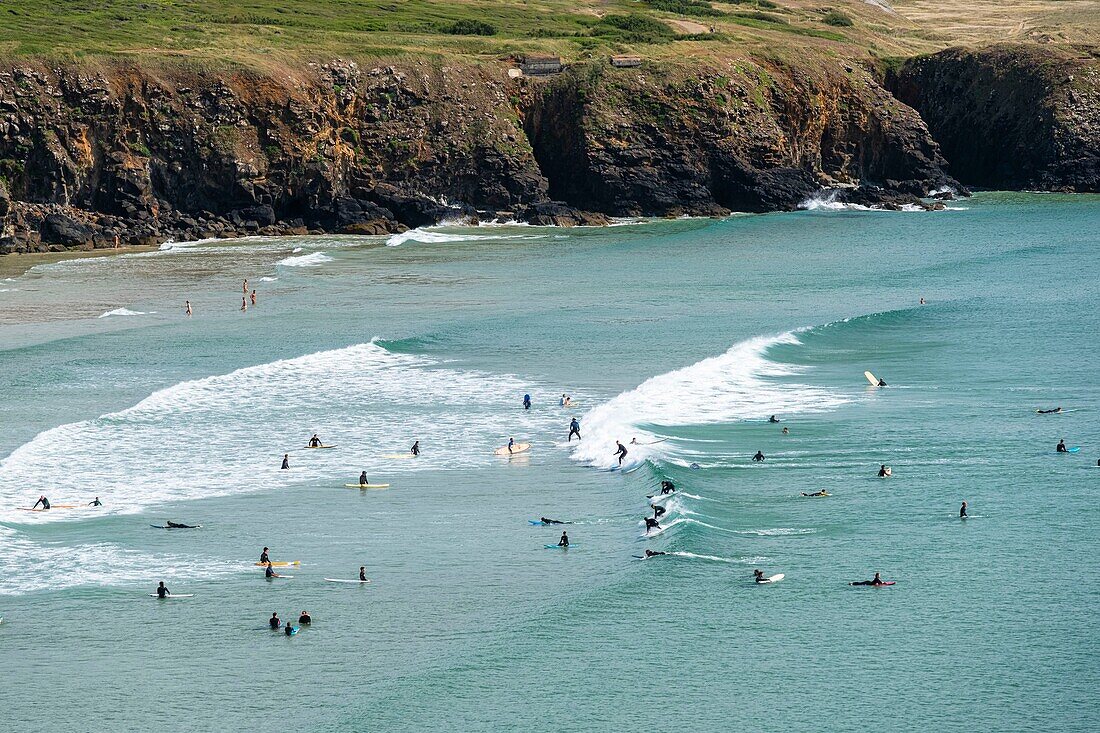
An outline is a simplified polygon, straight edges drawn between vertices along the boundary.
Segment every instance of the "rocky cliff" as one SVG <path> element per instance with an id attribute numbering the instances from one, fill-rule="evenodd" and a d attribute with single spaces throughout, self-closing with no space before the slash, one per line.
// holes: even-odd
<path id="1" fill-rule="evenodd" d="M 452 66 L 423 60 L 366 68 L 345 60 L 276 73 L 138 67 L 116 63 L 12 67 L 0 74 L 0 252 L 99 247 L 237 235 L 324 232 L 381 234 L 461 215 L 517 218 L 541 224 L 604 224 L 607 215 L 714 214 L 791 208 L 823 187 L 839 187 L 848 200 L 893 205 L 952 182 L 942 171 L 943 160 L 918 114 L 885 91 L 863 69 L 838 61 L 798 67 L 748 59 L 701 64 L 652 63 L 636 69 L 613 69 L 598 61 L 574 66 L 566 74 L 544 80 L 509 78 L 505 63 Z"/>
<path id="2" fill-rule="evenodd" d="M 980 50 L 954 49 L 910 59 L 886 76 L 886 83 L 898 98 L 920 112 L 949 161 L 951 173 L 965 183 L 989 188 L 1054 190 L 1084 192 L 1100 192 L 1100 57 L 1095 49 L 1069 49 L 1046 46 L 1000 45 Z"/>

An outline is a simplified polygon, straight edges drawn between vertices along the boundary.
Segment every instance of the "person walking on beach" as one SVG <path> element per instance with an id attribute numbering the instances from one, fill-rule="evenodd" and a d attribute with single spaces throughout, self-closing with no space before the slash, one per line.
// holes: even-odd
<path id="1" fill-rule="evenodd" d="M 289 470 L 290 466 L 289 465 L 289 454 L 284 454 L 284 456 L 281 467 L 281 470 Z"/>
<path id="2" fill-rule="evenodd" d="M 189 300 L 185 300 L 185 312 L 187 317 L 192 317 L 192 309 Z"/>
<path id="3" fill-rule="evenodd" d="M 567 441 L 567 442 L 571 442 L 571 440 L 574 435 L 581 441 L 580 427 L 579 422 L 575 416 L 571 419 Z"/>
<path id="4" fill-rule="evenodd" d="M 617 450 L 614 455 L 618 456 L 618 463 L 621 468 L 624 460 L 628 453 L 627 449 L 620 441 L 616 441 L 617 445 Z"/>

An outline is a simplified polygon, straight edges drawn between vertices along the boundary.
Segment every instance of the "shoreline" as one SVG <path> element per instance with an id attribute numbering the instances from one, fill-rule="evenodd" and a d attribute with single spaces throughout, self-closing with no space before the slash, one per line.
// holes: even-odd
<path id="1" fill-rule="evenodd" d="M 103 257 L 116 255 L 154 251 L 161 247 L 153 245 L 133 245 L 115 248 L 92 250 L 73 250 L 62 252 L 34 253 L 10 253 L 0 257 L 0 278 L 16 278 L 24 275 L 35 266 L 74 259 Z"/>

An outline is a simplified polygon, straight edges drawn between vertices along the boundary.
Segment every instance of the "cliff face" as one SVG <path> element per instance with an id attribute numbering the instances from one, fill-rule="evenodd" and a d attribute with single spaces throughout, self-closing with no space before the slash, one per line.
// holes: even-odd
<path id="1" fill-rule="evenodd" d="M 571 204 L 620 215 L 672 215 L 791 209 L 823 187 L 842 186 L 841 198 L 868 203 L 911 203 L 931 189 L 955 183 L 944 174 L 938 149 L 917 113 L 892 97 L 861 69 L 836 63 L 832 68 L 784 67 L 741 61 L 722 66 L 662 67 L 626 71 L 602 66 L 581 67 L 530 90 L 524 125 L 542 171 L 549 178 L 550 194 Z"/>
<path id="2" fill-rule="evenodd" d="M 920 112 L 949 162 L 951 173 L 965 183 L 992 188 L 1100 192 L 1100 60 L 1093 51 L 1076 53 L 1047 47 L 1003 45 L 980 50 L 950 49 L 937 54 L 909 59 L 896 71 L 887 75 L 886 83 L 897 97 Z"/>
<path id="3" fill-rule="evenodd" d="M 936 148 L 915 111 L 899 103 L 857 67 L 792 68 L 741 61 L 712 67 L 657 65 L 618 71 L 595 61 L 548 80 L 509 79 L 502 64 L 450 67 L 424 61 L 364 70 L 352 62 L 334 62 L 276 75 L 145 69 L 126 65 L 19 67 L 0 73 L 0 252 L 65 247 L 87 248 L 201 238 L 314 232 L 387 233 L 461 214 L 514 217 L 541 224 L 604 223 L 606 214 L 711 214 L 791 208 L 824 186 L 841 185 L 850 201 L 893 204 L 948 183 Z"/>

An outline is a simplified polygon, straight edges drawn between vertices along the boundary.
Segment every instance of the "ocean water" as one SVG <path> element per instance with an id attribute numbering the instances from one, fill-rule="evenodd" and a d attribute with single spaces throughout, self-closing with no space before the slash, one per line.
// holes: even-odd
<path id="1" fill-rule="evenodd" d="M 4 730 L 342 731 L 771 730 L 1095 731 L 1099 729 L 1100 473 L 1100 197 L 985 193 L 936 213 L 830 209 L 713 220 L 629 222 L 611 228 L 437 227 L 388 238 L 325 237 L 201 242 L 148 253 L 41 266 L 0 286 L 0 654 Z M 301 560 L 285 580 L 267 580 L 253 564 L 266 544 L 276 560 Z M 291 639 L 266 629 L 271 612 L 292 620 L 306 608 L 315 623 Z M 548 549 L 564 527 L 531 525 L 542 515 L 568 521 L 571 550 Z M 194 597 L 164 602 L 148 597 L 158 581 Z M 644 533 L 651 500 L 667 508 L 659 531 Z M 492 455 L 512 437 L 534 448 L 510 459 Z M 41 494 L 75 509 L 23 512 Z M 848 586 L 877 572 L 898 584 L 882 589 Z M 259 292 L 257 306 L 239 311 L 243 278 Z M 345 489 L 363 471 L 387 491 Z M 752 569 L 786 575 L 775 585 L 754 586 Z M 373 582 L 364 586 L 323 581 L 355 577 L 362 564 Z M 583 441 L 566 443 L 569 417 L 580 418 Z M 203 526 L 193 531 L 156 530 L 166 519 Z M 676 482 L 676 495 L 650 500 L 662 479 Z M 424 452 L 417 460 L 393 459 L 417 440 Z M 303 450 L 313 432 L 335 449 Z M 864 369 L 886 379 L 886 389 L 867 385 Z M 614 455 L 616 439 L 629 449 L 621 470 Z M 1055 454 L 1059 438 L 1082 451 Z M 642 561 L 646 548 L 670 554 Z"/>

